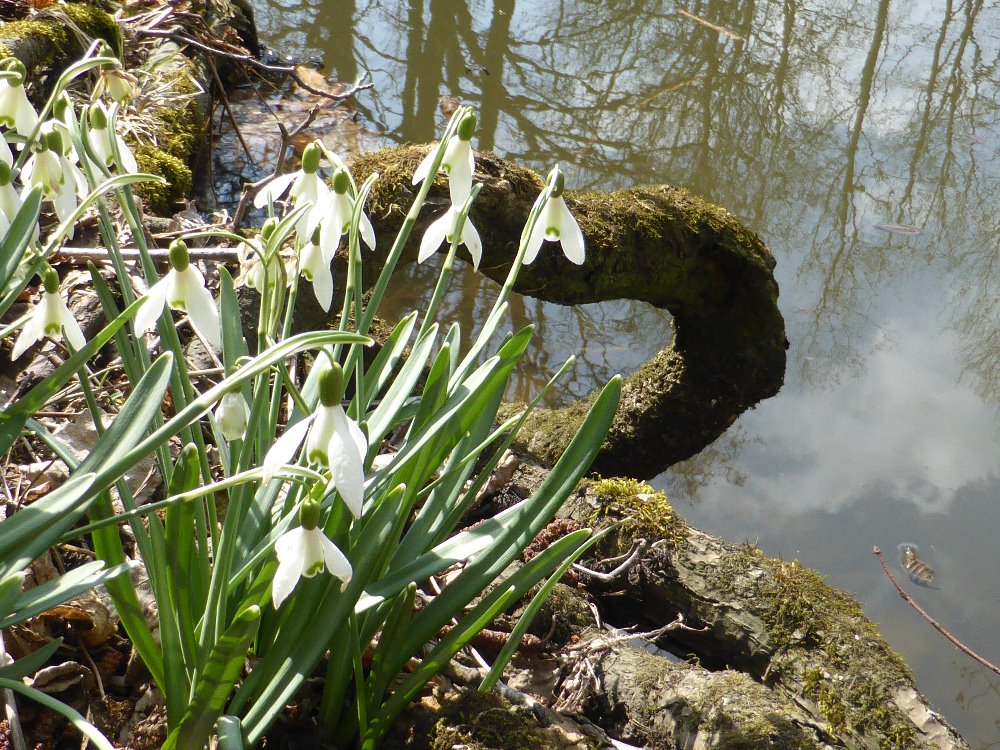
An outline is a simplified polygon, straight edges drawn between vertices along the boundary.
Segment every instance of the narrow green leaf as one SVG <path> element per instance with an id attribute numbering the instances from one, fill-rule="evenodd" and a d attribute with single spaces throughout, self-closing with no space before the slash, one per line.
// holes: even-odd
<path id="1" fill-rule="evenodd" d="M 27 655 L 0 668 L 0 678 L 15 680 L 20 680 L 25 677 L 33 674 L 47 662 L 63 643 L 62 637 L 53 640 Z"/>
<path id="2" fill-rule="evenodd" d="M 241 722 L 238 716 L 224 715 L 219 718 L 217 724 L 218 746 L 220 750 L 244 750 L 245 746 L 243 739 Z"/>
<path id="3" fill-rule="evenodd" d="M 92 725 L 79 713 L 60 701 L 40 691 L 26 685 L 20 680 L 12 680 L 0 677 L 0 689 L 6 688 L 18 692 L 46 708 L 64 716 L 100 750 L 115 750 L 112 744 Z"/>
<path id="4" fill-rule="evenodd" d="M 129 566 L 123 564 L 106 569 L 104 561 L 94 561 L 71 570 L 59 577 L 21 593 L 15 602 L 13 612 L 0 622 L 0 629 L 22 621 L 51 608 L 101 583 L 105 583 L 127 571 Z"/>
<path id="5" fill-rule="evenodd" d="M 254 604 L 241 612 L 212 649 L 207 663 L 196 685 L 187 711 L 179 726 L 168 737 L 163 750 L 185 750 L 202 747 L 208 740 L 217 719 L 222 715 L 225 703 L 241 673 L 246 656 L 260 625 L 261 609 Z"/>
<path id="6" fill-rule="evenodd" d="M 38 224 L 42 195 L 41 185 L 28 192 L 19 210 L 0 244 L 0 294 L 6 296 L 11 290 L 8 286 L 19 266 L 25 251 L 30 243 Z M 1 315 L 6 310 L 0 310 Z"/>
<path id="7" fill-rule="evenodd" d="M 240 357 L 248 356 L 248 348 L 242 329 L 239 302 L 236 294 L 233 280 L 227 269 L 219 264 L 218 269 L 220 281 L 220 305 L 221 313 L 223 352 L 223 363 L 227 373 L 235 369 L 236 362 Z"/>

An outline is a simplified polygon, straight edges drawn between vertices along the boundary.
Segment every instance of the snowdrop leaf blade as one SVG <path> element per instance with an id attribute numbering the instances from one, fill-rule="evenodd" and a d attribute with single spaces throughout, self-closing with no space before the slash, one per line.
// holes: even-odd
<path id="1" fill-rule="evenodd" d="M 42 199 L 42 190 L 39 186 L 27 192 L 24 197 L 22 205 L 11 222 L 10 228 L 0 244 L 0 288 L 4 287 L 17 269 L 38 225 Z"/>

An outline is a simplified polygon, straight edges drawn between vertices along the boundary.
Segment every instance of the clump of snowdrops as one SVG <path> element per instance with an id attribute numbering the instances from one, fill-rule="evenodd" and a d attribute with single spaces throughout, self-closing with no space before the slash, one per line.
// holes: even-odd
<path id="1" fill-rule="evenodd" d="M 323 674 L 319 720 L 339 747 L 375 748 L 395 717 L 475 634 L 541 582 L 545 582 L 483 684 L 493 685 L 541 599 L 593 538 L 587 529 L 563 537 L 497 584 L 498 577 L 551 518 L 586 470 L 606 433 L 620 393 L 617 378 L 603 390 L 575 440 L 534 495 L 472 529 L 454 532 L 528 413 L 499 423 L 496 415 L 510 372 L 531 341 L 531 328 L 498 335 L 518 269 L 557 239 L 571 262 L 584 262 L 583 236 L 562 200 L 563 177 L 556 167 L 530 213 L 512 269 L 492 312 L 462 351 L 460 329 L 436 317 L 456 254 L 463 244 L 478 267 L 482 243 L 467 214 L 480 186 L 474 184 L 474 113 L 461 107 L 413 177 L 420 188 L 370 295 L 362 297 L 361 268 L 377 237 L 363 207 L 376 176 L 357 186 L 345 164 L 318 141 L 305 148 L 300 170 L 275 177 L 255 198 L 270 216 L 255 239 L 211 231 L 214 240 L 238 243 L 243 263 L 237 282 L 222 265 L 198 269 L 182 239 L 172 243 L 167 270 L 158 270 L 145 244 L 131 185 L 158 177 L 136 173 L 135 160 L 114 127 L 119 110 L 128 106 L 129 80 L 105 47 L 96 46 L 57 80 L 45 105 L 37 113 L 24 94 L 25 69 L 13 58 L 0 62 L 0 316 L 37 280 L 38 299 L 25 315 L 0 328 L 0 337 L 13 336 L 15 358 L 50 338 L 67 351 L 63 364 L 0 413 L 0 449 L 29 433 L 70 466 L 69 480 L 0 523 L 0 628 L 24 620 L 101 582 L 108 589 L 126 633 L 164 699 L 169 727 L 165 748 L 253 747 L 310 675 Z M 421 262 L 447 243 L 447 257 L 429 306 L 402 319 L 367 366 L 362 355 L 382 297 L 435 177 L 447 175 L 452 204 L 420 240 Z M 101 241 L 116 275 L 111 284 L 90 267 L 107 325 L 88 341 L 61 296 L 59 276 L 47 262 L 86 211 L 96 213 Z M 99 437 L 81 461 L 34 414 L 73 379 L 77 380 Z M 51 545 L 83 536 L 98 558 L 45 585 L 22 591 L 25 568 Z M 25 658 L 0 665 L 0 685 L 65 714 L 101 749 L 112 745 L 77 713 L 21 681 L 55 652 L 55 642 Z M 337 251 L 349 258 L 337 329 L 289 333 L 297 296 L 309 293 L 328 311 L 335 301 L 331 264 Z M 87 362 L 104 347 L 113 347 L 129 384 L 129 396 L 111 418 L 99 407 Z M 186 318 L 225 372 L 215 385 L 199 390 L 190 378 L 176 324 Z M 158 636 L 145 619 L 118 530 L 128 525 L 159 611 Z M 150 456 L 166 485 L 166 499 L 140 506 L 123 475 Z M 239 323 L 238 283 L 259 291 L 256 339 L 249 348 Z M 126 266 L 112 220 L 113 208 L 127 221 L 140 255 L 137 270 Z M 416 605 L 418 588 L 434 573 L 459 565 L 444 589 Z M 302 379 L 289 364 L 307 351 L 313 365 Z M 76 108 L 67 91 L 92 91 L 88 102 Z M 215 444 L 220 466 L 210 466 L 208 444 Z M 168 419 L 160 405 L 168 395 L 175 409 Z M 397 435 L 392 451 L 383 448 L 390 433 Z"/>

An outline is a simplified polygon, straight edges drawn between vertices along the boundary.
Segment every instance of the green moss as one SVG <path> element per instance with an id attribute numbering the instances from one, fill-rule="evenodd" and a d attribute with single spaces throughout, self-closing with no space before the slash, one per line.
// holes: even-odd
<path id="1" fill-rule="evenodd" d="M 613 549 L 601 548 L 604 554 L 621 554 L 629 550 L 637 539 L 643 538 L 651 542 L 666 540 L 672 545 L 682 544 L 686 537 L 686 524 L 669 503 L 664 493 L 654 490 L 649 484 L 630 478 L 610 478 L 595 480 L 585 480 L 584 485 L 597 499 L 598 505 L 589 522 L 599 527 L 606 526 L 608 520 L 621 523 L 618 533 L 614 536 Z"/>
<path id="2" fill-rule="evenodd" d="M 43 17 L 29 20 L 9 21 L 0 28 L 0 37 L 7 40 L 23 40 L 31 44 L 31 60 L 25 61 L 35 68 L 58 69 L 82 54 L 85 46 L 69 24 L 75 25 L 87 37 L 104 39 L 120 57 L 123 47 L 122 33 L 115 19 L 104 10 L 81 3 L 69 3 L 62 6 L 56 6 L 46 11 Z M 0 45 L 0 56 L 8 56 L 17 50 L 6 45 Z"/>
<path id="3" fill-rule="evenodd" d="M 197 90 L 191 76 L 195 74 L 188 61 L 162 83 L 164 88 L 183 101 L 180 107 L 163 106 L 156 109 L 152 115 L 153 120 L 152 131 L 155 135 L 155 145 L 130 144 L 136 147 L 135 155 L 140 170 L 161 176 L 167 181 L 166 185 L 145 184 L 137 186 L 136 191 L 144 200 L 148 209 L 154 213 L 167 214 L 176 209 L 175 204 L 185 199 L 192 187 L 192 171 L 189 165 L 204 136 L 204 122 L 198 104 L 193 95 Z"/>
<path id="4" fill-rule="evenodd" d="M 154 146 L 145 145 L 138 148 L 135 153 L 137 164 L 140 171 L 160 176 L 167 180 L 166 184 L 144 183 L 136 186 L 135 190 L 144 200 L 148 210 L 159 214 L 169 213 L 176 202 L 183 199 L 192 188 L 192 171 L 184 161 Z"/>
<path id="5" fill-rule="evenodd" d="M 909 747 L 913 740 L 912 723 L 892 704 L 891 695 L 896 686 L 912 683 L 912 677 L 904 661 L 891 650 L 853 597 L 826 584 L 822 576 L 798 563 L 771 559 L 750 545 L 743 545 L 735 554 L 727 556 L 715 570 L 713 584 L 733 591 L 767 627 L 774 653 L 771 669 L 794 668 L 803 662 L 811 664 L 802 674 L 803 694 L 816 702 L 834 734 L 848 730 L 863 733 L 870 730 L 882 736 L 882 750 L 893 750 Z"/>
<path id="6" fill-rule="evenodd" d="M 429 747 L 433 750 L 452 750 L 457 747 L 463 747 L 469 750 L 531 750 L 553 746 L 551 735 L 539 727 L 531 715 L 516 710 L 496 693 L 481 693 L 466 689 L 457 700 L 447 702 L 444 708 L 444 714 L 435 725 Z"/>
<path id="7" fill-rule="evenodd" d="M 583 596 L 572 588 L 559 582 L 544 601 L 532 625 L 532 631 L 539 635 L 547 634 L 551 630 L 551 644 L 557 646 L 568 643 L 574 634 L 578 634 L 586 628 L 594 625 L 594 617 Z"/>

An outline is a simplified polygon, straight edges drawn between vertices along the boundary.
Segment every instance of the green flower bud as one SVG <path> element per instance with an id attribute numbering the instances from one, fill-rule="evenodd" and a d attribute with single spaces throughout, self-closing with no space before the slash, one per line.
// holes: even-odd
<path id="1" fill-rule="evenodd" d="M 56 119 L 61 120 L 63 119 L 67 111 L 70 106 L 70 102 L 64 93 L 63 95 L 56 99 L 53 105 L 52 110 L 53 115 Z"/>
<path id="2" fill-rule="evenodd" d="M 304 150 L 302 158 L 302 171 L 310 175 L 316 173 L 319 167 L 319 163 L 322 156 L 322 151 L 320 147 L 317 143 L 313 142 L 308 145 Z"/>
<path id="3" fill-rule="evenodd" d="M 12 173 L 11 166 L 0 160 L 0 186 L 5 186 L 11 184 L 13 178 Z"/>
<path id="4" fill-rule="evenodd" d="M 89 113 L 90 122 L 92 127 L 97 130 L 105 130 L 108 126 L 108 121 L 107 114 L 103 107 L 95 105 L 90 108 Z"/>
<path id="5" fill-rule="evenodd" d="M 261 228 L 260 235 L 261 240 L 266 243 L 268 241 L 278 225 L 278 220 L 274 216 L 265 221 Z"/>
<path id="6" fill-rule="evenodd" d="M 315 529 L 318 525 L 320 520 L 321 510 L 320 503 L 311 497 L 304 500 L 299 508 L 299 518 L 300 524 L 304 529 L 309 530 Z"/>
<path id="7" fill-rule="evenodd" d="M 339 405 L 343 399 L 344 393 L 344 372 L 339 364 L 335 363 L 321 373 L 319 381 L 319 394 L 322 405 L 327 407 Z"/>
<path id="8" fill-rule="evenodd" d="M 333 187 L 336 193 L 341 194 L 346 194 L 350 187 L 350 178 L 348 174 L 344 169 L 338 168 L 334 174 L 333 179 Z"/>
<path id="9" fill-rule="evenodd" d="M 172 267 L 179 272 L 186 270 L 190 262 L 188 250 L 186 243 L 179 239 L 172 242 L 169 248 L 169 260 Z"/>
<path id="10" fill-rule="evenodd" d="M 63 154 L 63 141 L 62 134 L 56 129 L 50 130 L 41 137 L 41 145 L 43 149 L 50 150 L 57 154 Z"/>
<path id="11" fill-rule="evenodd" d="M 53 294 L 58 293 L 60 281 L 58 274 L 53 268 L 49 267 L 42 273 L 42 280 L 44 289 L 46 293 Z"/>
<path id="12" fill-rule="evenodd" d="M 460 140 L 465 141 L 470 141 L 474 133 L 477 123 L 476 116 L 470 111 L 463 116 L 458 125 L 457 130 L 457 134 Z"/>

